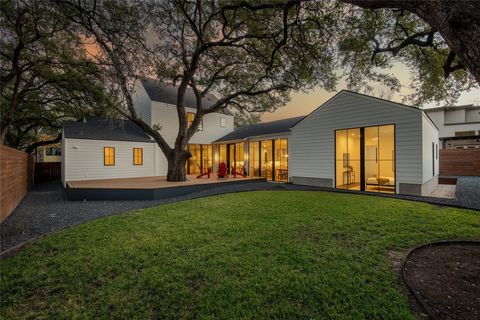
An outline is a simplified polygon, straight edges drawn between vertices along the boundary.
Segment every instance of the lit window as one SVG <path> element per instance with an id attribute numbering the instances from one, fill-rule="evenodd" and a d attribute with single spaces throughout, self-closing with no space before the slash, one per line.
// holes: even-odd
<path id="1" fill-rule="evenodd" d="M 143 165 L 143 148 L 133 148 L 133 164 L 136 165 Z"/>
<path id="2" fill-rule="evenodd" d="M 191 112 L 188 112 L 187 115 L 188 127 L 190 127 L 193 122 L 195 117 L 195 113 Z M 200 131 L 203 131 L 203 118 L 198 126 L 198 130 Z"/>
<path id="3" fill-rule="evenodd" d="M 107 166 L 114 166 L 115 164 L 115 148 L 113 147 L 104 147 L 104 165 Z"/>
<path id="4" fill-rule="evenodd" d="M 222 127 L 226 127 L 226 118 L 222 117 L 220 119 L 220 126 Z"/>

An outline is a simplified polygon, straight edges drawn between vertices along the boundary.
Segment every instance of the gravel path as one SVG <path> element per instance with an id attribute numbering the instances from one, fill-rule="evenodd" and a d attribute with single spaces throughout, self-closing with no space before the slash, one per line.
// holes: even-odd
<path id="1" fill-rule="evenodd" d="M 0 226 L 0 251 L 6 250 L 24 242 L 66 227 L 75 225 L 98 218 L 136 209 L 149 207 L 207 196 L 233 192 L 264 190 L 297 190 L 332 191 L 332 189 L 301 186 L 286 184 L 279 184 L 263 182 L 233 185 L 218 187 L 173 198 L 159 200 L 137 201 L 68 201 L 60 183 L 53 183 L 38 185 L 31 191 L 14 211 Z M 377 194 L 373 196 L 379 196 L 426 202 L 442 205 L 451 205 L 462 206 L 475 209 L 480 209 L 480 177 L 463 177 L 458 179 L 457 186 L 457 199 L 426 198 L 410 196 Z M 335 192 L 353 193 L 357 194 L 362 192 L 340 191 Z"/>

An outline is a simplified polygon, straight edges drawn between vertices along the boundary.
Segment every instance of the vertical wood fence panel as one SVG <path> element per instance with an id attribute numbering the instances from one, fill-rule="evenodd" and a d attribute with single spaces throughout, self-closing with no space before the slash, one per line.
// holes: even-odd
<path id="1" fill-rule="evenodd" d="M 46 182 L 59 181 L 61 178 L 61 163 L 59 162 L 40 162 L 35 164 L 35 184 Z"/>
<path id="2" fill-rule="evenodd" d="M 440 168 L 440 175 L 445 176 L 480 176 L 480 149 L 442 149 L 439 154 Z"/>
<path id="3" fill-rule="evenodd" d="M 33 183 L 34 157 L 32 155 L 15 149 L 0 145 L 0 223 L 14 210 L 30 189 Z"/>

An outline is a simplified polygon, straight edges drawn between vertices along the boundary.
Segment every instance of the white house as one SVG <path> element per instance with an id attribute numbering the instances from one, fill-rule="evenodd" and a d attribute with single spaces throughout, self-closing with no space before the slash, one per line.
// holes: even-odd
<path id="1" fill-rule="evenodd" d="M 165 176 L 167 172 L 167 160 L 156 143 L 137 126 L 131 121 L 115 119 L 90 119 L 81 122 L 69 121 L 64 123 L 62 141 L 62 182 L 65 187 L 67 181 L 105 179 L 153 176 Z M 162 86 L 150 79 L 143 79 L 136 82 L 133 94 L 134 101 L 138 115 L 151 126 L 157 127 L 172 148 L 178 131 L 178 119 L 176 107 L 176 88 L 169 86 Z M 212 142 L 234 130 L 233 116 L 223 113 L 210 113 L 204 116 L 203 122 L 198 131 L 192 138 L 188 147 L 193 155 L 187 166 L 187 172 L 192 174 L 202 172 L 207 167 L 211 168 L 213 163 Z M 189 121 L 192 121 L 196 111 L 196 101 L 193 92 L 190 88 L 186 93 L 185 104 Z M 214 96 L 206 96 L 202 102 L 205 108 L 210 107 L 215 101 Z M 143 161 L 138 160 L 141 153 Z M 136 152 L 137 164 L 134 154 Z"/>
<path id="2" fill-rule="evenodd" d="M 480 106 L 468 105 L 463 105 L 461 106 L 453 106 L 443 107 L 424 109 L 424 111 L 431 119 L 439 129 L 440 147 L 446 149 L 469 149 L 480 148 Z"/>
<path id="3" fill-rule="evenodd" d="M 291 183 L 344 189 L 417 195 L 428 195 L 438 183 L 438 129 L 422 110 L 404 105 L 348 91 L 342 91 L 336 95 L 291 128 L 291 134 L 289 140 L 289 175 Z"/>
<path id="4" fill-rule="evenodd" d="M 230 174 L 235 172 L 253 177 L 264 177 L 268 180 L 343 189 L 418 195 L 428 195 L 438 184 L 438 129 L 422 110 L 401 104 L 347 91 L 342 91 L 306 117 L 299 117 L 252 125 L 233 130 L 233 116 L 220 113 L 208 114 L 205 118 L 201 130 L 195 134 L 188 147 L 192 155 L 187 165 L 187 173 L 196 174 L 211 169 L 214 173 L 221 162 L 225 163 Z M 84 122 L 68 122 L 64 124 L 62 180 L 65 184 L 69 181 L 82 180 L 166 175 L 166 160 L 157 145 L 132 122 L 122 120 L 112 123 L 106 120 L 88 119 Z M 157 86 L 152 80 L 142 80 L 137 83 L 135 91 L 135 101 L 138 113 L 152 126 L 157 125 L 172 147 L 178 128 L 174 88 Z M 188 92 L 186 102 L 190 120 L 195 113 L 193 92 Z M 214 103 L 213 97 L 207 97 L 204 108 Z"/>

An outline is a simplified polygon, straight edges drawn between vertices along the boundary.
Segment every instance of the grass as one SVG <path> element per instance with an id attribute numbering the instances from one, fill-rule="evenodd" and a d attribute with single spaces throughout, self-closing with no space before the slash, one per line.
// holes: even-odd
<path id="1" fill-rule="evenodd" d="M 264 191 L 222 195 L 156 207 L 104 218 L 59 232 L 28 247 L 14 257 L 1 262 L 1 317 L 7 319 L 83 319 L 87 318 L 106 319 L 240 319 L 276 318 L 283 319 L 413 319 L 407 299 L 399 288 L 397 275 L 392 272 L 386 256 L 389 250 L 403 250 L 425 242 L 446 239 L 471 239 L 480 237 L 480 216 L 478 212 L 386 198 L 334 193 L 287 191 Z"/>

